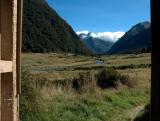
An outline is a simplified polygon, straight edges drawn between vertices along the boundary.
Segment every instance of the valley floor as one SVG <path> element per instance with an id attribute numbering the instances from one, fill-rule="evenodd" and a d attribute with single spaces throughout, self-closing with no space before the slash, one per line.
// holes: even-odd
<path id="1" fill-rule="evenodd" d="M 68 90 L 61 88 L 56 88 L 49 86 L 44 86 L 41 88 L 39 90 L 42 97 L 40 101 L 40 111 L 35 111 L 25 112 L 21 111 L 21 121 L 131 121 L 138 113 L 150 100 L 150 92 L 151 70 L 150 71 L 151 63 L 151 53 L 141 54 L 118 55 L 108 56 L 102 56 L 96 57 L 84 56 L 69 54 L 59 54 L 55 53 L 37 54 L 30 53 L 28 54 L 22 54 L 22 63 L 23 67 L 29 68 L 32 75 L 36 77 L 45 78 L 49 81 L 53 82 L 58 80 L 71 79 L 78 76 L 79 72 L 84 72 L 89 71 L 93 74 L 102 69 L 106 68 L 111 67 L 115 69 L 119 72 L 125 75 L 129 75 L 132 80 L 131 81 L 132 87 L 120 86 L 120 88 L 116 89 L 111 88 L 102 90 L 102 89 L 97 88 L 93 90 L 89 90 L 84 93 L 76 93 L 69 89 Z"/>

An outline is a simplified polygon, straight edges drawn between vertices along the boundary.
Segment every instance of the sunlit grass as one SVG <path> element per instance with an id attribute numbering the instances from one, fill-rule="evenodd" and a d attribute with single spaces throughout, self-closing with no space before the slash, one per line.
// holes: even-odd
<path id="1" fill-rule="evenodd" d="M 104 90 L 97 88 L 93 90 L 88 90 L 85 92 L 80 94 L 76 93 L 71 89 L 64 90 L 60 87 L 57 88 L 53 87 L 49 87 L 39 88 L 39 92 L 41 93 L 40 107 L 41 110 L 37 112 L 22 112 L 21 117 L 21 121 L 131 121 L 132 115 L 137 107 L 146 105 L 150 100 L 150 88 L 151 72 L 150 67 L 140 67 L 138 66 L 135 68 L 117 69 L 117 71 L 125 75 L 129 75 L 133 84 L 137 86 L 130 88 L 122 86 L 118 89 L 106 89 Z M 130 65 L 151 64 L 151 58 L 149 53 L 145 54 L 141 54 L 135 55 L 136 54 L 124 55 L 103 56 L 99 57 L 104 60 L 104 64 L 98 65 L 96 63 L 97 57 L 78 56 L 71 54 L 59 54 L 53 53 L 39 54 L 35 54 L 32 53 L 28 54 L 22 54 L 22 62 L 23 66 L 29 66 L 33 75 L 36 76 L 44 77 L 52 81 L 60 79 L 69 79 L 78 76 L 79 72 L 83 72 L 86 70 L 79 70 L 74 68 L 81 67 L 89 67 L 89 71 L 94 75 L 102 68 L 94 68 L 100 66 L 106 68 L 112 66 L 116 66 L 118 67 L 126 65 Z"/>

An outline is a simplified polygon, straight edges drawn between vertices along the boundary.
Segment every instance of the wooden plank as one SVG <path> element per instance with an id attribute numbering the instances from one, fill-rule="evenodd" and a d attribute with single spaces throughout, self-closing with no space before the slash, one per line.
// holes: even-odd
<path id="1" fill-rule="evenodd" d="M 14 98 L 15 98 L 12 92 L 13 92 L 13 73 L 5 73 L 1 75 L 1 81 L 2 79 L 1 84 L 2 85 L 1 90 L 2 99 L 1 102 L 2 104 L 1 109 L 2 107 L 1 121 L 16 121 L 18 120 L 14 120 L 14 112 L 13 108 L 14 104 Z"/>
<path id="2" fill-rule="evenodd" d="M 1 59 L 1 4 L 2 0 L 0 0 L 0 61 Z M 1 96 L 1 72 L 0 75 L 0 121 L 1 121 L 1 99 L 2 101 Z"/>
<path id="3" fill-rule="evenodd" d="M 12 4 L 13 0 L 1 0 L 1 59 L 3 60 L 12 61 L 13 59 L 13 11 L 12 13 L 13 9 L 12 6 L 13 6 Z"/>
<path id="4" fill-rule="evenodd" d="M 12 61 L 4 61 L 0 60 L 0 73 L 12 72 L 13 70 L 12 65 L 13 65 Z"/>
<path id="5" fill-rule="evenodd" d="M 11 91 L 13 92 L 11 92 L 13 95 L 13 99 L 12 97 L 13 101 L 12 110 L 13 119 L 10 121 L 18 121 L 19 117 L 19 110 L 18 103 L 19 99 L 18 99 L 19 97 L 17 93 L 17 31 L 18 33 L 17 28 L 18 28 L 17 26 L 18 22 L 17 24 L 18 12 L 18 0 L 12 0 L 12 16 L 13 14 L 12 18 L 13 22 L 12 20 L 12 39 L 13 43 L 12 48 L 13 46 L 12 50 L 13 54 L 12 57 L 13 61 L 12 59 L 13 63 L 13 74 L 12 72 L 13 76 L 12 81 L 13 81 L 12 86 L 13 87 Z M 9 121 L 8 119 L 7 121 Z"/>
<path id="6" fill-rule="evenodd" d="M 21 92 L 21 53 L 22 39 L 22 27 L 23 13 L 23 0 L 18 0 L 18 17 L 17 20 L 18 20 L 17 24 L 18 22 L 17 27 L 17 94 L 20 94 Z"/>
<path id="7" fill-rule="evenodd" d="M 18 13 L 17 18 L 18 16 L 17 21 L 17 47 L 16 58 L 16 62 L 17 76 L 17 80 L 16 78 L 17 84 L 17 96 L 18 102 L 17 100 L 18 113 L 19 111 L 19 97 L 21 93 L 21 54 L 22 38 L 22 27 L 23 11 L 23 0 L 18 0 L 18 2 L 17 0 L 18 4 L 17 15 Z M 19 117 L 19 113 L 18 116 L 16 117 Z"/>
<path id="8" fill-rule="evenodd" d="M 1 59 L 4 60 L 8 61 L 12 61 L 12 72 L 8 73 L 2 73 L 1 76 L 1 100 L 1 121 L 18 121 L 18 104 L 17 85 L 17 81 L 16 83 L 17 77 L 16 61 L 17 49 L 17 7 L 17 0 L 1 0 L 1 7 L 0 5 L 1 11 Z"/>

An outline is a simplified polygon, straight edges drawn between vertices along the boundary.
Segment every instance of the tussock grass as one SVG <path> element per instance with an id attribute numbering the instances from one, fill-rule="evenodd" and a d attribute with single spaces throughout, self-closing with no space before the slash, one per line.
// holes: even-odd
<path id="1" fill-rule="evenodd" d="M 23 75 L 22 83 L 25 88 L 22 87 L 23 91 L 21 102 L 21 121 L 130 121 L 131 117 L 127 114 L 129 112 L 138 106 L 144 105 L 148 103 L 150 99 L 150 66 L 150 54 L 126 55 L 103 56 L 99 57 L 104 60 L 104 64 L 99 65 L 95 65 L 96 57 L 85 56 L 81 56 L 70 54 L 58 54 L 54 53 L 38 54 L 22 54 L 22 64 L 26 66 L 30 65 L 30 71 L 24 71 Z M 130 78 L 128 83 L 136 86 L 128 86 L 120 85 L 118 89 L 110 88 L 102 89 L 96 86 L 96 78 L 94 78 L 94 75 L 98 74 L 99 71 L 113 67 L 115 66 L 116 73 L 123 75 Z M 78 91 L 73 88 L 73 82 L 74 78 L 78 84 Z M 135 67 L 126 67 L 129 65 L 133 65 Z M 81 67 L 90 68 L 85 70 Z M 99 69 L 95 67 L 100 67 Z"/>

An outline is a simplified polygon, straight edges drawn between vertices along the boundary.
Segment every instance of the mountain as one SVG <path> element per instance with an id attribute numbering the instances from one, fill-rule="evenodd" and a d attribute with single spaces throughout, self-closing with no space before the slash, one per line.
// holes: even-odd
<path id="1" fill-rule="evenodd" d="M 71 26 L 67 24 L 67 22 L 60 17 L 53 8 L 50 7 L 45 0 L 24 0 L 24 7 L 23 26 L 23 44 L 22 51 L 27 52 L 40 52 L 38 53 L 45 52 L 67 52 L 79 54 L 84 54 L 86 55 L 91 53 L 91 52 L 81 40 L 73 30 Z"/>
<path id="2" fill-rule="evenodd" d="M 79 36 L 82 40 L 87 46 L 90 50 L 93 50 L 91 51 L 95 54 L 103 54 L 111 48 L 111 46 L 115 43 L 113 42 L 108 40 L 108 41 L 101 39 L 97 37 L 92 36 L 93 33 L 82 33 L 78 34 Z"/>
<path id="3" fill-rule="evenodd" d="M 129 53 L 133 53 L 150 52 L 151 50 L 151 27 L 149 22 L 144 22 L 137 24 L 134 26 L 119 39 L 112 47 L 108 52 L 108 54 L 114 54 Z"/>

